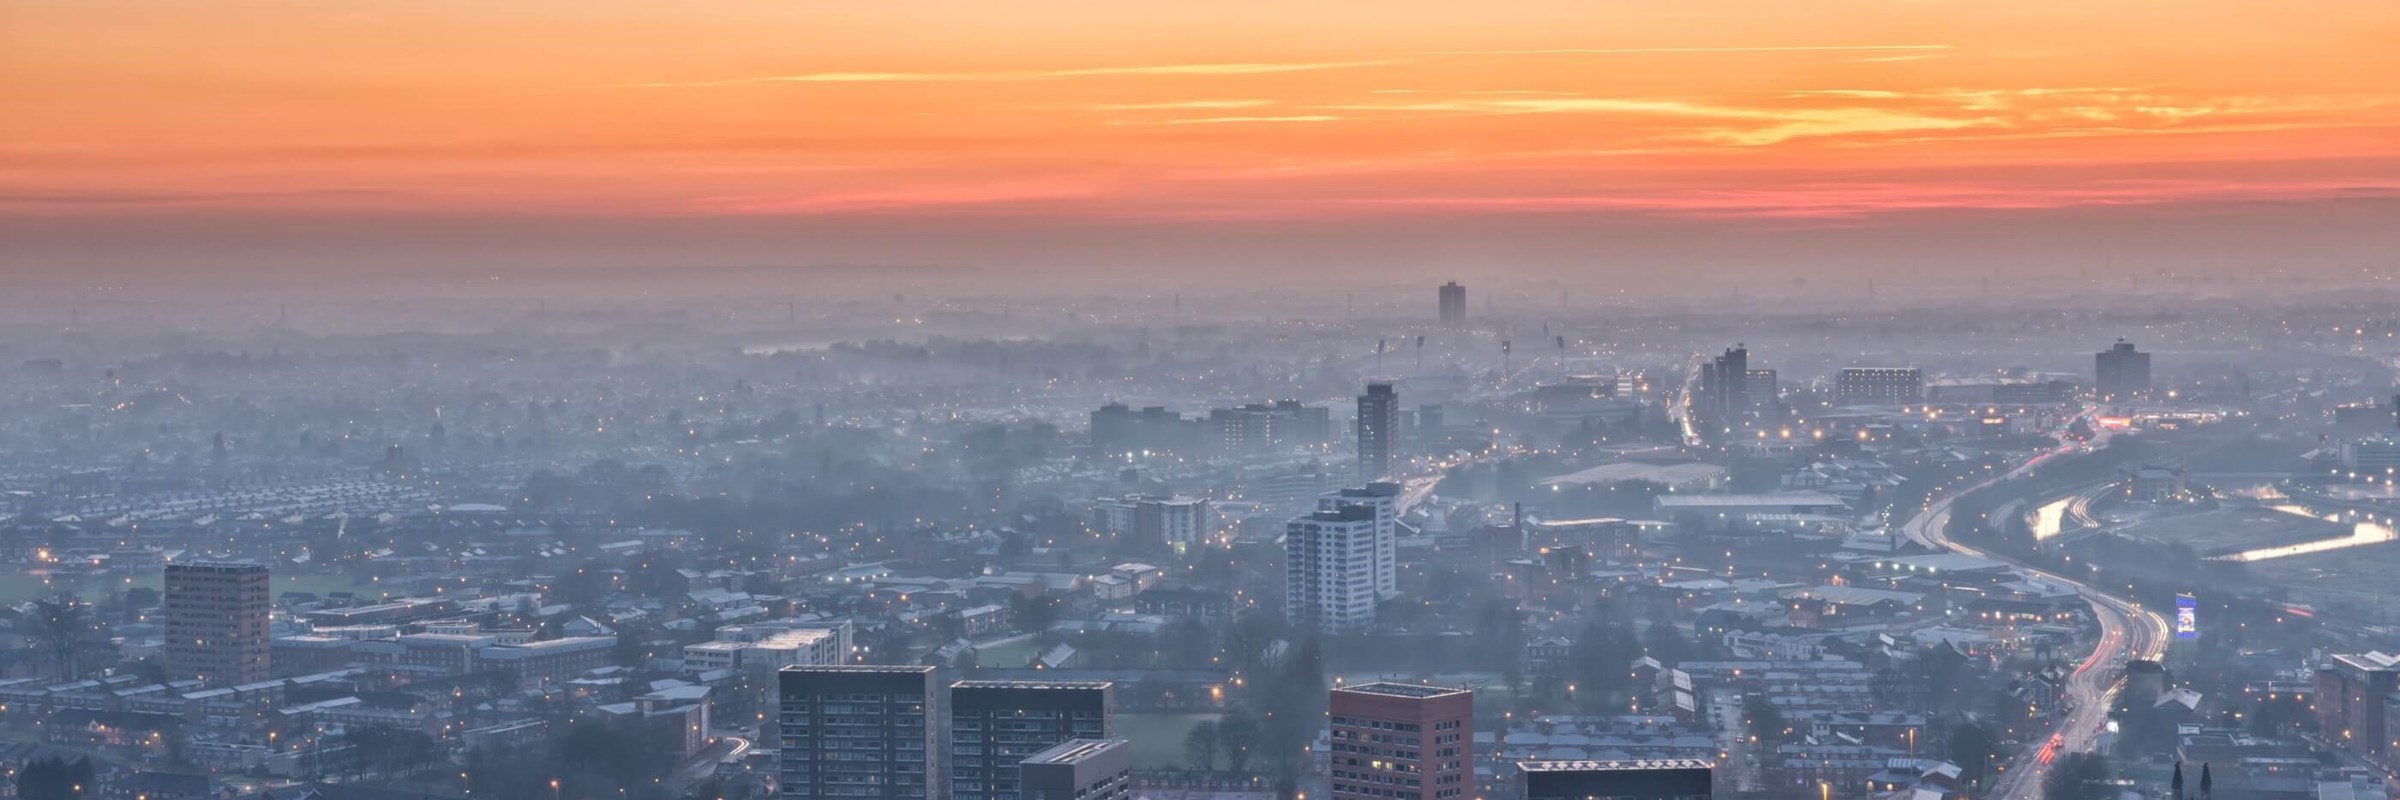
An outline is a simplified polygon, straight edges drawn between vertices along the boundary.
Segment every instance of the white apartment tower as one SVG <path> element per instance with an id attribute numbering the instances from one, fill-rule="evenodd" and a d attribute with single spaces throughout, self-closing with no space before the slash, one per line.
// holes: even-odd
<path id="1" fill-rule="evenodd" d="M 1287 614 L 1294 625 L 1330 634 L 1344 634 L 1364 629 L 1373 622 L 1377 600 L 1375 565 L 1378 513 L 1369 505 L 1350 504 L 1295 519 L 1288 524 L 1286 540 Z"/>

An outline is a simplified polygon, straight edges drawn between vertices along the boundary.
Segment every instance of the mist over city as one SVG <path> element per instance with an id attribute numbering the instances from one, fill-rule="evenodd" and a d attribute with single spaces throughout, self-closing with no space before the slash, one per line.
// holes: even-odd
<path id="1" fill-rule="evenodd" d="M 127 800 L 2391 800 L 2400 786 L 2400 57 L 2400 8 L 2385 0 L 2009 3 L 1511 0 L 1499 3 L 763 3 L 0 1 L 0 799 Z"/>

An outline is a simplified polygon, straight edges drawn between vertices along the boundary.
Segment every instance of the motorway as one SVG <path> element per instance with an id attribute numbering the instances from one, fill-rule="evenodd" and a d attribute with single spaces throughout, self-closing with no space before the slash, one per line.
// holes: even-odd
<path id="1" fill-rule="evenodd" d="M 2079 443 L 2063 442 L 2056 448 L 2042 453 L 2006 473 L 1941 495 L 1901 527 L 1905 536 L 1928 547 L 1988 558 L 2014 565 L 2028 575 L 2076 589 L 2091 605 L 2102 630 L 2091 654 L 2076 667 L 2068 686 L 2071 707 L 2051 737 L 2011 758 L 1984 796 L 1989 800 L 2032 800 L 2041 790 L 2048 768 L 2061 755 L 2093 748 L 2114 701 L 2124 659 L 2161 659 L 2171 639 L 2166 619 L 2138 604 L 2087 583 L 2035 568 L 1948 539 L 1946 532 L 1954 500 L 1971 492 L 2028 473 L 2058 456 L 2084 449 Z"/>

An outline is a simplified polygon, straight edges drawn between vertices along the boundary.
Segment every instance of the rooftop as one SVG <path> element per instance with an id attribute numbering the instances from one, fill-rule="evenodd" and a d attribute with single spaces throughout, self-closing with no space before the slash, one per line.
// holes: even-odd
<path id="1" fill-rule="evenodd" d="M 1471 690 L 1458 688 L 1389 682 L 1376 682 L 1355 686 L 1339 687 L 1335 691 L 1413 698 L 1426 698 L 1462 694 L 1472 694 Z"/>
<path id="2" fill-rule="evenodd" d="M 1029 689 L 1052 690 L 1089 690 L 1110 688 L 1113 684 L 1108 681 L 1072 681 L 964 680 L 952 684 L 951 689 Z"/>
<path id="3" fill-rule="evenodd" d="M 1518 769 L 1527 772 L 1647 771 L 1652 770 L 1699 769 L 1713 769 L 1713 764 L 1699 759 L 1679 758 L 1664 759 L 1640 759 L 1599 761 L 1585 760 L 1551 760 L 1518 762 Z"/>
<path id="4" fill-rule="evenodd" d="M 1074 764 L 1115 748 L 1127 746 L 1127 741 L 1122 739 L 1071 739 L 1026 757 L 1021 763 L 1040 764 Z"/>

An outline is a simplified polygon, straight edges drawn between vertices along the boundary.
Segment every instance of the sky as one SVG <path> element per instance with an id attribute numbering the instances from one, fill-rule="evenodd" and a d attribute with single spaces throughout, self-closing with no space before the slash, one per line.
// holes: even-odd
<path id="1" fill-rule="evenodd" d="M 215 270 L 265 263 L 374 267 L 609 264 L 952 263 L 1008 268 L 1178 269 L 1392 265 L 1455 271 L 1509 261 L 1568 270 L 1644 263 L 1818 265 L 1851 259 L 1988 269 L 2109 252 L 2204 260 L 2221 270 L 2264 259 L 2352 266 L 2391 252 L 2400 204 L 2400 4 L 2385 0 L 2077 0 L 1831 0 L 1219 2 L 629 0 L 0 0 L 0 237 L 0 268 L 42 271 L 129 265 Z"/>

